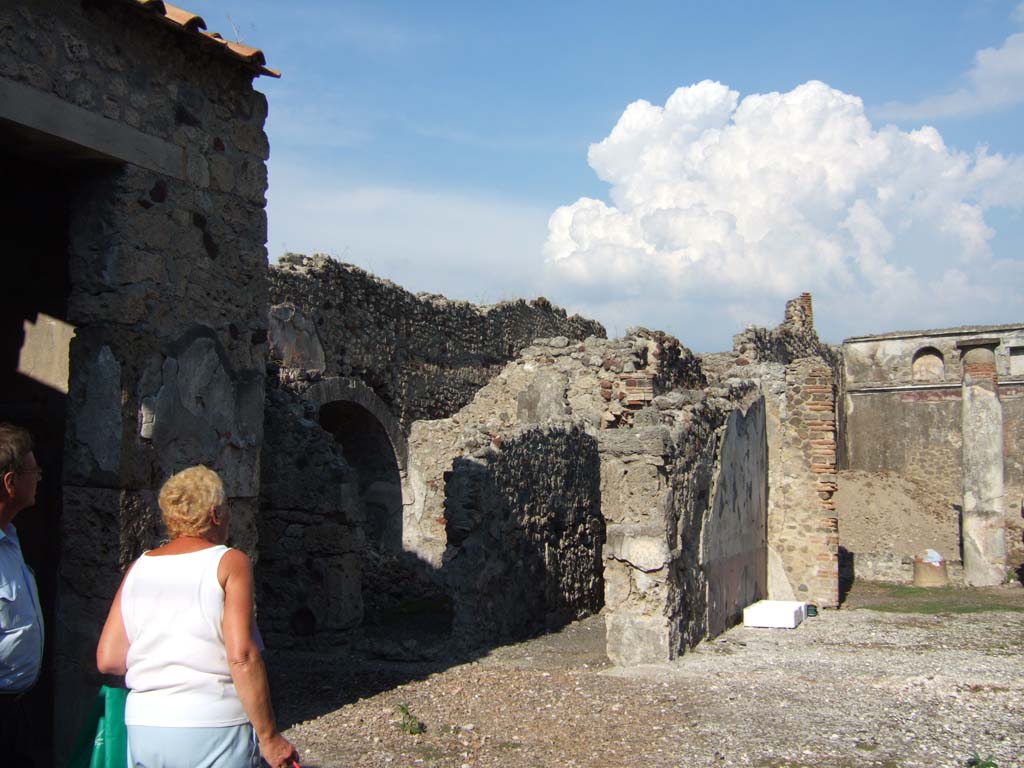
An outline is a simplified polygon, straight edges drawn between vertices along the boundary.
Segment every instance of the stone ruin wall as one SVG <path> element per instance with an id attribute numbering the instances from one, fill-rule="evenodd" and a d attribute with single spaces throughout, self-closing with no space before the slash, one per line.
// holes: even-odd
<path id="1" fill-rule="evenodd" d="M 602 433 L 602 491 L 608 531 L 605 564 L 607 651 L 611 661 L 624 665 L 671 660 L 704 639 L 715 636 L 739 621 L 743 607 L 766 596 L 765 530 L 766 500 L 766 451 L 763 401 L 750 386 L 689 393 L 689 403 L 660 402 L 663 413 L 675 422 L 675 428 L 646 427 L 630 431 Z"/>
<path id="2" fill-rule="evenodd" d="M 512 445 L 546 446 L 548 440 L 536 434 L 509 437 L 509 447 L 497 457 L 446 446 L 439 431 L 421 456 L 404 434 L 444 423 L 537 334 L 605 335 L 601 325 L 566 313 L 541 299 L 481 307 L 428 295 L 415 295 L 354 267 L 319 256 L 287 255 L 271 271 L 271 342 L 261 504 L 261 548 L 257 579 L 261 602 L 261 621 L 274 645 L 324 645 L 344 641 L 369 617 L 401 601 L 401 588 L 366 567 L 370 557 L 378 568 L 394 569 L 394 581 L 406 578 L 428 598 L 440 588 L 452 597 L 460 633 L 469 640 L 512 626 L 495 618 L 484 631 L 465 618 L 481 612 L 487 589 L 474 590 L 447 575 L 474 557 L 468 552 L 447 553 L 445 484 L 458 485 L 460 473 L 451 474 L 456 457 L 465 476 L 483 476 L 472 462 L 483 462 L 488 480 L 475 488 L 494 506 L 495 516 L 518 520 L 524 533 L 516 545 L 524 552 L 544 542 L 548 551 L 548 574 L 565 568 L 557 583 L 586 580 L 567 567 L 575 544 L 558 544 L 568 536 L 557 526 L 570 524 L 554 513 L 553 497 L 535 500 L 526 516 L 521 508 L 501 508 L 503 494 L 511 493 L 509 478 L 536 474 L 538 468 L 526 451 L 512 451 Z M 337 402 L 354 403 L 380 423 L 396 459 L 395 486 L 402 549 L 414 560 L 371 547 L 373 520 L 353 462 L 325 422 L 328 409 Z M 549 483 L 573 487 L 580 457 L 560 453 L 565 437 L 558 436 L 539 454 L 548 467 Z M 304 553 L 305 527 L 327 525 L 331 535 L 315 536 L 314 558 Z M 491 526 L 462 534 L 466 549 L 483 546 Z M 585 516 L 593 506 L 580 479 L 580 500 L 566 507 Z M 482 501 L 463 495 L 451 501 L 468 521 L 468 510 Z M 551 617 L 577 612 L 575 608 L 556 608 L 552 597 Z M 363 606 L 364 585 L 375 605 Z M 556 566 L 554 548 L 560 547 L 563 562 Z M 593 603 L 593 594 L 580 597 L 581 604 Z"/>
<path id="3" fill-rule="evenodd" d="M 704 380 L 694 357 L 670 337 L 641 330 L 636 337 L 610 341 L 593 337 L 574 342 L 563 336 L 538 339 L 479 391 L 468 406 L 448 419 L 416 421 L 409 435 L 410 456 L 408 470 L 412 499 L 405 512 L 406 545 L 428 562 L 439 564 L 447 542 L 444 526 L 437 521 L 445 519 L 445 473 L 459 456 L 482 456 L 513 429 L 569 420 L 589 430 L 634 425 L 640 409 L 653 401 L 656 381 L 665 388 L 702 386 Z"/>
<path id="4" fill-rule="evenodd" d="M 484 310 L 434 297 L 416 297 L 358 270 L 323 259 L 291 256 L 271 272 L 273 372 L 270 402 L 288 401 L 292 414 L 315 432 L 323 388 L 332 382 L 360 382 L 409 437 L 401 449 L 401 549 L 415 558 L 452 599 L 454 631 L 466 642 L 491 642 L 528 633 L 591 613 L 612 600 L 609 627 L 621 627 L 608 651 L 613 658 L 654 660 L 673 657 L 711 632 L 720 632 L 737 620 L 742 606 L 765 595 L 765 407 L 749 384 L 707 391 L 700 361 L 672 336 L 636 328 L 625 339 L 607 340 L 590 333 L 596 326 L 538 303 L 518 302 Z M 268 419 L 263 469 L 268 478 L 296 459 L 297 447 L 275 437 L 293 431 Z M 335 503 L 332 518 L 365 545 L 366 513 L 352 497 Z M 264 496 L 263 519 L 285 531 L 300 499 L 282 501 L 271 491 Z M 325 605 L 314 581 L 300 575 L 289 584 L 295 603 Z M 300 554 L 263 550 L 262 562 L 293 570 Z M 343 574 L 350 595 L 367 572 Z M 433 391 L 438 403 L 416 405 L 418 396 Z M 335 443 L 332 462 L 348 465 Z M 296 619 L 282 614 L 275 619 L 282 628 Z M 448 375 L 447 384 L 436 387 L 438 371 Z M 345 620 L 355 627 L 358 611 L 349 611 Z M 267 595 L 276 588 L 268 566 Z M 435 418 L 413 418 L 429 409 Z M 344 557 L 347 543 L 331 557 Z"/>
<path id="5" fill-rule="evenodd" d="M 962 389 L 963 369 L 958 341 L 983 336 L 1001 339 L 995 355 L 999 397 L 1003 414 L 1004 507 L 1008 561 L 1012 570 L 1024 562 L 1024 437 L 1024 372 L 1012 370 L 1011 349 L 1024 349 L 1024 331 L 1018 325 L 989 328 L 966 328 L 849 338 L 843 344 L 845 386 L 841 399 L 841 468 L 877 474 L 894 474 L 920 488 L 922 498 L 938 499 L 939 508 L 931 510 L 937 525 L 945 526 L 959 539 L 959 516 L 963 499 L 962 478 Z M 887 552 L 858 552 L 852 554 L 857 575 L 870 576 L 869 567 L 885 575 L 885 580 L 907 581 L 911 572 L 907 564 L 881 571 Z M 915 376 L 914 361 L 921 350 L 933 350 L 941 356 L 941 367 Z M 954 574 L 960 575 L 960 551 L 942 552 Z"/>
<path id="6" fill-rule="evenodd" d="M 732 363 L 738 367 L 759 362 L 770 362 L 787 365 L 798 359 L 810 357 L 820 357 L 829 362 L 831 367 L 838 370 L 840 355 L 836 350 L 820 341 L 814 327 L 812 294 L 804 293 L 798 297 L 786 302 L 783 323 L 771 329 L 753 326 L 733 337 Z"/>
<path id="7" fill-rule="evenodd" d="M 556 628 L 599 611 L 603 602 L 601 563 L 604 523 L 601 513 L 599 457 L 595 439 L 577 427 L 526 429 L 494 442 L 494 447 L 480 455 L 456 457 L 446 475 L 445 525 L 447 542 L 442 564 L 443 578 L 454 603 L 453 636 L 468 645 L 514 639 Z"/>
<path id="8" fill-rule="evenodd" d="M 285 254 L 269 272 L 271 320 L 276 336 L 308 340 L 290 347 L 295 357 L 283 360 L 281 366 L 323 371 L 323 375 L 359 379 L 377 394 L 407 429 L 413 421 L 448 416 L 465 406 L 474 394 L 536 337 L 565 336 L 576 339 L 606 335 L 600 323 L 567 314 L 541 297 L 529 303 L 523 300 L 482 307 L 429 294 L 413 294 L 388 281 L 379 279 L 356 267 L 336 262 L 325 256 Z"/>
<path id="9" fill-rule="evenodd" d="M 259 523 L 260 557 L 255 571 L 259 625 L 269 648 L 288 648 L 315 640 L 320 645 L 336 644 L 363 621 L 361 577 L 365 543 L 365 509 L 360 498 L 358 479 L 331 436 L 319 423 L 316 405 L 271 382 L 267 393 Z"/>
<path id="10" fill-rule="evenodd" d="M 232 542 L 254 554 L 267 334 L 265 164 L 270 149 L 263 130 L 267 100 L 252 88 L 253 71 L 222 55 L 184 45 L 180 32 L 125 5 L 36 0 L 5 5 L 0 11 L 0 77 L 6 86 L 62 103 L 88 121 L 100 116 L 117 136 L 132 136 L 181 160 L 166 173 L 131 164 L 98 163 L 78 168 L 70 205 L 68 264 L 70 291 L 67 319 L 75 333 L 71 346 L 64 461 L 60 559 L 56 619 L 46 635 L 53 639 L 56 688 L 56 754 L 65 753 L 98 683 L 94 659 L 96 641 L 124 565 L 156 542 L 160 532 L 154 494 L 164 478 L 188 465 L 204 461 L 224 477 L 232 514 Z"/>
<path id="11" fill-rule="evenodd" d="M 698 360 L 672 337 L 639 329 L 616 341 L 592 338 L 573 343 L 563 337 L 538 339 L 477 394 L 467 407 L 448 419 L 414 422 L 409 439 L 409 471 L 414 487 L 424 490 L 422 506 L 406 510 L 408 528 L 421 527 L 424 556 L 457 563 L 462 545 L 453 547 L 452 482 L 459 474 L 450 470 L 505 455 L 506 447 L 541 428 L 549 444 L 575 434 L 585 438 L 585 456 L 595 452 L 600 463 L 586 475 L 599 477 L 599 505 L 572 543 L 572 562 L 594 568 L 582 583 L 603 584 L 603 599 L 595 603 L 592 593 L 569 590 L 577 616 L 591 612 L 603 602 L 609 630 L 608 653 L 618 663 L 671 659 L 711 633 L 719 633 L 736 621 L 743 606 L 765 595 L 765 448 L 763 406 L 751 386 L 706 391 Z M 522 474 L 514 497 L 522 510 L 531 510 L 539 475 Z M 495 550 L 490 560 L 498 572 L 516 571 L 518 553 Z M 477 634 L 486 635 L 495 618 L 467 611 L 463 615 L 478 625 Z M 556 487 L 573 488 L 569 506 L 580 506 L 579 487 L 560 479 Z M 607 543 L 582 533 L 596 527 L 607 528 Z M 566 457 L 547 453 L 537 461 L 559 467 Z"/>
<path id="12" fill-rule="evenodd" d="M 778 577 L 773 585 L 779 595 L 792 593 L 791 599 L 805 600 L 824 607 L 837 607 L 839 603 L 838 582 L 839 528 L 834 496 L 837 489 L 835 397 L 832 369 L 820 359 L 804 358 L 786 367 L 785 411 L 779 422 L 780 453 L 786 457 L 785 464 L 772 477 L 775 500 L 769 520 L 770 557 L 774 564 L 769 572 Z M 783 573 L 787 580 L 780 584 Z"/>
<path id="13" fill-rule="evenodd" d="M 485 308 L 407 292 L 358 270 L 315 257 L 287 256 L 266 278 L 266 99 L 251 88 L 252 72 L 204 53 L 199 67 L 174 31 L 146 22 L 125 8 L 39 0 L 0 10 L 0 77 L 161 141 L 182 156 L 179 172 L 167 173 L 129 164 L 97 164 L 77 180 L 69 209 L 69 322 L 75 326 L 70 365 L 55 658 L 58 719 L 75 724 L 96 680 L 90 673 L 96 637 L 123 566 L 160 536 L 154 494 L 162 478 L 200 460 L 218 470 L 227 482 L 234 544 L 259 556 L 260 622 L 274 646 L 296 642 L 296 629 L 335 643 L 362 622 L 361 561 L 366 551 L 366 511 L 355 474 L 307 395 L 316 384 L 337 377 L 360 382 L 410 435 L 403 467 L 403 513 L 416 521 L 410 546 L 455 582 L 456 624 L 468 637 L 489 638 L 522 630 L 516 609 L 541 605 L 532 619 L 554 624 L 607 606 L 611 657 L 625 660 L 668 658 L 735 620 L 738 607 L 764 594 L 764 571 L 785 577 L 769 591 L 832 606 L 836 539 L 834 521 L 835 421 L 829 421 L 838 357 L 814 335 L 809 295 L 789 304 L 782 327 L 739 334 L 732 354 L 695 358 L 669 336 L 642 331 L 608 342 L 600 325 L 562 312 L 541 299 Z M 520 598 L 497 607 L 495 589 L 508 572 L 522 575 Z M 280 353 L 264 388 L 268 322 L 277 331 Z M 460 576 L 485 559 L 491 569 L 476 583 Z M 1008 427 L 1006 449 L 1017 456 L 1021 431 Z M 766 503 L 760 471 L 766 463 L 773 474 Z M 767 515 L 768 564 L 758 557 Z M 1019 386 L 1003 406 L 1019 415 Z M 759 381 L 764 402 L 741 379 Z M 508 390 L 489 402 L 491 385 Z"/>
<path id="14" fill-rule="evenodd" d="M 837 462 L 837 418 L 836 399 L 841 387 L 841 354 L 819 340 L 813 325 L 813 309 L 809 293 L 787 302 L 784 323 L 773 329 L 751 328 L 734 337 L 734 351 L 700 356 L 710 379 L 717 382 L 756 381 L 765 398 L 768 451 L 768 592 L 771 599 L 794 599 L 810 602 L 822 607 L 838 607 L 839 533 L 834 497 L 838 485 Z"/>

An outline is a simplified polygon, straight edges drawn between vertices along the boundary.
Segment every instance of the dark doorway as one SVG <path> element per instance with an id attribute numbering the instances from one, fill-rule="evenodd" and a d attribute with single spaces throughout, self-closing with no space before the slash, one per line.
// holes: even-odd
<path id="1" fill-rule="evenodd" d="M 0 302 L 0 421 L 10 421 L 31 430 L 35 444 L 35 454 L 43 472 L 35 506 L 22 512 L 15 521 L 26 561 L 35 572 L 47 629 L 43 673 L 38 685 L 26 698 L 36 731 L 29 736 L 41 765 L 49 764 L 53 727 L 53 638 L 61 507 L 61 483 L 67 383 L 67 344 L 72 332 L 67 323 L 69 228 L 71 203 L 86 170 L 80 162 L 63 157 L 50 145 L 35 144 L 28 135 L 0 124 L 0 166 L 3 170 L 0 188 L 0 250 L 3 266 L 3 298 Z"/>
<path id="2" fill-rule="evenodd" d="M 346 461 L 358 473 L 360 497 L 366 516 L 366 545 L 362 565 L 363 626 L 370 643 L 384 656 L 433 655 L 431 645 L 448 640 L 452 624 L 451 602 L 442 584 L 439 573 L 414 555 L 403 550 L 403 504 L 401 471 L 390 439 L 382 423 L 364 406 L 348 401 L 336 401 L 323 406 L 320 411 L 320 424 L 333 435 L 341 448 Z"/>
<path id="3" fill-rule="evenodd" d="M 384 427 L 367 409 L 355 403 L 340 401 L 327 404 L 320 411 L 320 424 L 335 436 L 335 440 L 341 445 L 345 460 L 358 472 L 360 496 L 366 512 L 366 535 L 371 546 L 383 552 L 399 553 L 402 548 L 402 497 L 400 472 L 395 453 Z"/>

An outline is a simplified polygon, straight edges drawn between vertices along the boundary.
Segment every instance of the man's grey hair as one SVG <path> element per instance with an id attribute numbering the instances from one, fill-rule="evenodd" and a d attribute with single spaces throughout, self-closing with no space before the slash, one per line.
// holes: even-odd
<path id="1" fill-rule="evenodd" d="M 33 451 L 33 442 L 30 434 L 26 429 L 7 422 L 0 422 L 0 476 L 9 472 L 21 470 L 26 457 Z"/>

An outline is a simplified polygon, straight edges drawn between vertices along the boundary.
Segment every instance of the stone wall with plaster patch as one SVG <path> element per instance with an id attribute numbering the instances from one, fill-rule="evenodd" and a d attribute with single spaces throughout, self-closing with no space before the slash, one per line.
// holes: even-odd
<path id="1" fill-rule="evenodd" d="M 161 536 L 154 496 L 162 481 L 175 471 L 202 462 L 217 470 L 224 479 L 232 514 L 231 541 L 255 554 L 267 329 L 265 163 L 270 150 L 263 128 L 268 102 L 252 85 L 254 70 L 218 51 L 184 42 L 181 31 L 150 14 L 121 3 L 68 3 L 55 0 L 7 3 L 0 11 L 0 77 L 5 87 L 103 120 L 120 139 L 137 136 L 137 146 L 159 145 L 168 157 L 181 159 L 158 172 L 145 165 L 106 159 L 76 168 L 68 213 L 68 322 L 75 331 L 70 345 L 63 483 L 63 507 L 56 618 L 48 633 L 55 639 L 57 755 L 65 753 L 99 680 L 93 670 L 95 644 L 122 568 Z M 68 150 L 58 142 L 49 147 L 55 157 Z"/>
<path id="2" fill-rule="evenodd" d="M 407 509 L 407 523 L 423 530 L 424 557 L 450 559 L 453 533 L 459 546 L 478 546 L 479 535 L 460 540 L 459 521 L 451 515 L 452 496 L 474 500 L 489 495 L 505 501 L 472 505 L 471 529 L 493 542 L 498 534 L 531 540 L 558 535 L 558 518 L 526 537 L 512 520 L 537 520 L 535 510 L 551 505 L 535 499 L 535 484 L 546 490 L 542 473 L 511 473 L 518 490 L 501 494 L 494 492 L 491 462 L 505 454 L 505 445 L 523 432 L 540 429 L 547 442 L 538 449 L 554 463 L 557 478 L 566 459 L 549 452 L 569 429 L 593 441 L 598 463 L 600 515 L 608 529 L 601 568 L 610 658 L 619 663 L 666 660 L 735 622 L 743 606 L 765 595 L 766 455 L 764 405 L 750 383 L 708 390 L 698 359 L 671 336 L 634 328 L 626 338 L 572 343 L 564 338 L 538 339 L 476 395 L 470 404 L 447 419 L 414 422 L 409 441 L 409 475 L 420 496 Z M 508 631 L 523 615 L 500 602 L 493 612 L 483 611 L 486 627 Z M 497 553 L 494 569 L 531 580 Z M 481 592 L 471 587 L 464 604 L 470 607 Z M 543 614 L 533 613 L 533 627 L 543 622 Z M 510 590 L 539 589 L 516 583 Z"/>
<path id="3" fill-rule="evenodd" d="M 713 637 L 739 621 L 743 607 L 766 596 L 767 580 L 765 556 L 767 469 L 764 402 L 750 385 L 732 389 L 717 389 L 682 410 L 681 424 L 674 430 L 660 431 L 657 427 L 600 435 L 602 466 L 602 502 L 608 528 L 605 562 L 607 649 L 610 660 L 625 665 L 671 660 L 708 637 Z"/>

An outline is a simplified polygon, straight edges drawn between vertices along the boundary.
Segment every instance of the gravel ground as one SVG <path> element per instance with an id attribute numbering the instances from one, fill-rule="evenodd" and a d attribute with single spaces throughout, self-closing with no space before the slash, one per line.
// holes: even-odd
<path id="1" fill-rule="evenodd" d="M 497 648 L 477 658 L 413 664 L 292 653 L 270 657 L 282 720 L 293 723 L 285 734 L 299 747 L 305 768 L 434 766 L 448 768 L 591 766 L 595 768 L 682 766 L 964 766 L 975 751 L 1003 768 L 1024 765 L 1024 589 L 920 591 L 855 585 L 841 611 L 826 611 L 792 631 L 736 627 L 672 663 L 629 669 L 612 668 L 603 655 L 603 618 L 594 617 L 533 641 Z M 410 734 L 414 720 L 426 726 L 422 734 Z M 409 711 L 404 730 L 400 705 Z"/>

